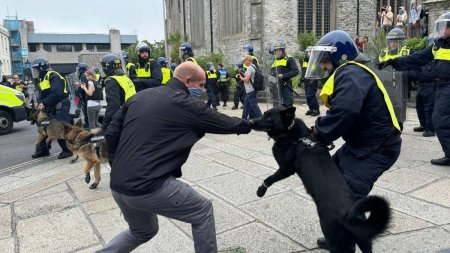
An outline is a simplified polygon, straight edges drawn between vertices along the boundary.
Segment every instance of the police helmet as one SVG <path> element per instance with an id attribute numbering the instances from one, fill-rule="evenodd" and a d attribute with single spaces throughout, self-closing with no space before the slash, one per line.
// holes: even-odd
<path id="1" fill-rule="evenodd" d="M 76 68 L 77 72 L 80 74 L 81 74 L 87 71 L 88 67 L 86 63 L 79 63 Z"/>
<path id="2" fill-rule="evenodd" d="M 448 13 L 443 14 L 435 21 L 434 25 L 433 34 L 435 39 L 448 38 L 450 38 L 450 12 L 446 12 Z"/>
<path id="3" fill-rule="evenodd" d="M 406 36 L 404 32 L 399 28 L 395 28 L 391 30 L 390 30 L 387 35 L 386 38 L 387 41 L 392 40 L 402 40 L 406 39 Z"/>
<path id="4" fill-rule="evenodd" d="M 101 63 L 102 69 L 106 76 L 119 75 L 123 75 L 124 73 L 122 69 L 122 64 L 119 58 L 119 57 L 114 54 L 107 54 L 102 58 Z"/>
<path id="5" fill-rule="evenodd" d="M 166 67 L 167 67 L 168 61 L 167 59 L 163 57 L 159 57 L 158 60 L 158 62 L 161 66 Z"/>
<path id="6" fill-rule="evenodd" d="M 176 69 L 175 68 L 177 67 L 177 64 L 176 63 L 172 63 L 170 66 L 170 69 L 171 67 L 172 71 Z"/>
<path id="7" fill-rule="evenodd" d="M 278 40 L 278 41 L 274 43 L 273 48 L 273 50 L 280 49 L 284 49 L 286 48 L 286 44 L 285 41 L 281 40 Z"/>
<path id="8" fill-rule="evenodd" d="M 183 43 L 182 43 L 179 48 L 179 50 L 183 52 L 184 54 L 188 54 L 193 52 L 191 44 L 187 42 Z"/>
<path id="9" fill-rule="evenodd" d="M 244 51 L 245 52 L 253 53 L 254 48 L 252 44 L 247 44 L 243 47 Z"/>
<path id="10" fill-rule="evenodd" d="M 95 66 L 94 71 L 96 74 L 100 74 L 100 70 L 96 67 Z"/>
<path id="11" fill-rule="evenodd" d="M 321 64 L 327 62 L 331 63 L 334 69 L 346 62 L 350 60 L 354 60 L 358 56 L 359 52 L 356 45 L 350 35 L 346 32 L 340 30 L 336 30 L 328 33 L 321 38 L 316 44 L 316 45 L 310 48 L 311 54 L 309 60 L 309 64 L 304 78 L 313 79 L 320 79 L 328 77 L 331 73 L 328 71 L 322 69 Z"/>
<path id="12" fill-rule="evenodd" d="M 207 65 L 206 65 L 208 69 L 214 68 L 214 64 L 212 62 L 208 62 Z"/>
<path id="13" fill-rule="evenodd" d="M 31 64 L 33 78 L 38 78 L 41 73 L 47 71 L 50 67 L 50 65 L 47 59 L 43 57 L 39 57 L 35 59 L 34 59 Z"/>

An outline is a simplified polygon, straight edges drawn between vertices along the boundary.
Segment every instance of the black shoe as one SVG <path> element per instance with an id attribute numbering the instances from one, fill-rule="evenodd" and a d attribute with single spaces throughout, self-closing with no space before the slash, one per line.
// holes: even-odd
<path id="1" fill-rule="evenodd" d="M 425 130 L 422 135 L 425 137 L 430 137 L 435 136 L 435 133 L 431 131 Z"/>
<path id="2" fill-rule="evenodd" d="M 227 106 L 224 102 L 223 107 L 224 108 L 228 107 Z"/>
<path id="3" fill-rule="evenodd" d="M 317 110 L 311 110 L 310 115 L 311 116 L 319 116 L 320 114 L 321 113 Z"/>
<path id="4" fill-rule="evenodd" d="M 218 109 L 216 107 L 212 108 L 216 111 L 218 111 Z"/>
<path id="5" fill-rule="evenodd" d="M 60 153 L 57 158 L 59 159 L 63 159 L 73 156 L 73 153 L 71 152 L 64 151 Z"/>
<path id="6" fill-rule="evenodd" d="M 307 115 L 311 115 L 311 110 L 309 110 L 304 114 Z"/>
<path id="7" fill-rule="evenodd" d="M 431 164 L 442 166 L 450 166 L 450 158 L 444 157 L 442 158 L 436 159 L 432 159 L 431 162 Z"/>
<path id="8" fill-rule="evenodd" d="M 326 249 L 328 250 L 329 248 L 328 243 L 325 237 L 322 237 L 317 239 L 317 243 L 318 247 L 322 249 Z"/>
<path id="9" fill-rule="evenodd" d="M 414 127 L 413 130 L 415 132 L 421 132 L 425 131 L 425 128 L 422 126 L 418 126 L 420 127 Z"/>
<path id="10" fill-rule="evenodd" d="M 241 106 L 240 109 L 243 109 L 244 107 L 245 106 Z"/>
<path id="11" fill-rule="evenodd" d="M 44 152 L 46 153 L 35 153 L 30 157 L 34 158 L 38 158 L 48 156 L 51 154 L 48 152 Z"/>
<path id="12" fill-rule="evenodd" d="M 230 109 L 233 110 L 237 110 L 239 108 L 235 105 Z"/>

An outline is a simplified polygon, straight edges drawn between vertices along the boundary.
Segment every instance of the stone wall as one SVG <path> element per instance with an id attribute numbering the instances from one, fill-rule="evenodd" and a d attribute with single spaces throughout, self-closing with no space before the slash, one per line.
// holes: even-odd
<path id="1" fill-rule="evenodd" d="M 336 29 L 343 30 L 349 33 L 353 38 L 357 33 L 357 0 L 338 0 L 336 4 Z M 369 36 L 374 32 L 376 23 L 376 12 L 377 14 L 376 5 L 376 1 L 372 0 L 359 0 L 359 34 L 362 36 Z"/>

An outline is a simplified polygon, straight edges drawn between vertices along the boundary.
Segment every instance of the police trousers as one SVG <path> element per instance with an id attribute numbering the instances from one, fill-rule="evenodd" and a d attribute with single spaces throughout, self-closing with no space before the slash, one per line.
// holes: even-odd
<path id="1" fill-rule="evenodd" d="M 106 247 L 96 252 L 107 253 L 131 252 L 140 245 L 152 239 L 158 232 L 159 228 L 157 215 L 159 215 L 189 223 L 191 222 L 195 253 L 217 253 L 217 247 L 215 225 L 212 202 L 198 193 L 185 183 L 178 180 L 171 176 L 169 177 L 160 189 L 147 195 L 137 196 L 128 196 L 111 190 L 114 199 L 120 208 L 125 220 L 128 224 L 129 228 L 119 234 L 108 243 Z"/>
<path id="2" fill-rule="evenodd" d="M 319 106 L 316 94 L 317 92 L 318 87 L 318 83 L 317 80 L 305 80 L 305 92 L 306 102 L 309 108 L 309 110 L 319 110 Z"/>
<path id="3" fill-rule="evenodd" d="M 434 132 L 432 121 L 432 117 L 434 106 L 435 93 L 433 85 L 429 84 L 420 84 L 417 90 L 416 105 L 416 109 L 418 116 L 419 121 L 421 126 L 422 126 L 428 131 Z"/>
<path id="4" fill-rule="evenodd" d="M 450 84 L 440 85 L 436 86 L 434 112 L 433 110 L 432 120 L 435 132 L 441 145 L 445 155 L 445 157 L 450 158 L 450 97 Z"/>

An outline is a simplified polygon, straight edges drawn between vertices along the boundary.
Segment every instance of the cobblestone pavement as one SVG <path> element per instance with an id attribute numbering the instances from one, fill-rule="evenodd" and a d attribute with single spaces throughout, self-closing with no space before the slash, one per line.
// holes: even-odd
<path id="1" fill-rule="evenodd" d="M 247 135 L 207 135 L 194 146 L 188 161 L 183 168 L 183 179 L 202 194 L 213 200 L 219 250 L 225 252 L 285 253 L 290 252 L 323 252 L 317 249 L 316 240 L 321 234 L 315 206 L 305 191 L 298 177 L 293 176 L 272 186 L 264 198 L 258 198 L 255 193 L 262 180 L 277 169 L 277 165 L 271 154 L 272 141 L 263 133 L 253 132 Z M 16 169 L 0 175 L 0 252 L 46 252 L 92 252 L 101 247 L 127 226 L 109 191 L 109 166 L 102 166 L 102 180 L 97 190 L 90 190 L 83 179 L 83 160 L 71 165 L 68 159 L 50 161 L 24 169 Z M 374 241 L 374 252 L 431 252 L 450 249 L 450 167 L 431 166 L 429 159 L 443 156 L 437 137 L 425 138 L 411 130 L 418 122 L 414 109 L 408 109 L 408 120 L 405 124 L 402 151 L 398 162 L 378 180 L 372 193 L 384 196 L 389 199 L 393 212 L 393 221 L 388 231 Z M 188 224 L 160 217 L 160 229 L 157 236 L 137 249 L 135 252 L 184 253 L 194 252 L 191 230 Z M 311 125 L 315 118 L 304 116 L 305 106 L 298 106 L 297 115 Z M 232 116 L 240 116 L 241 110 L 233 111 L 229 108 L 218 110 Z M 338 146 L 343 142 L 337 141 Z"/>

